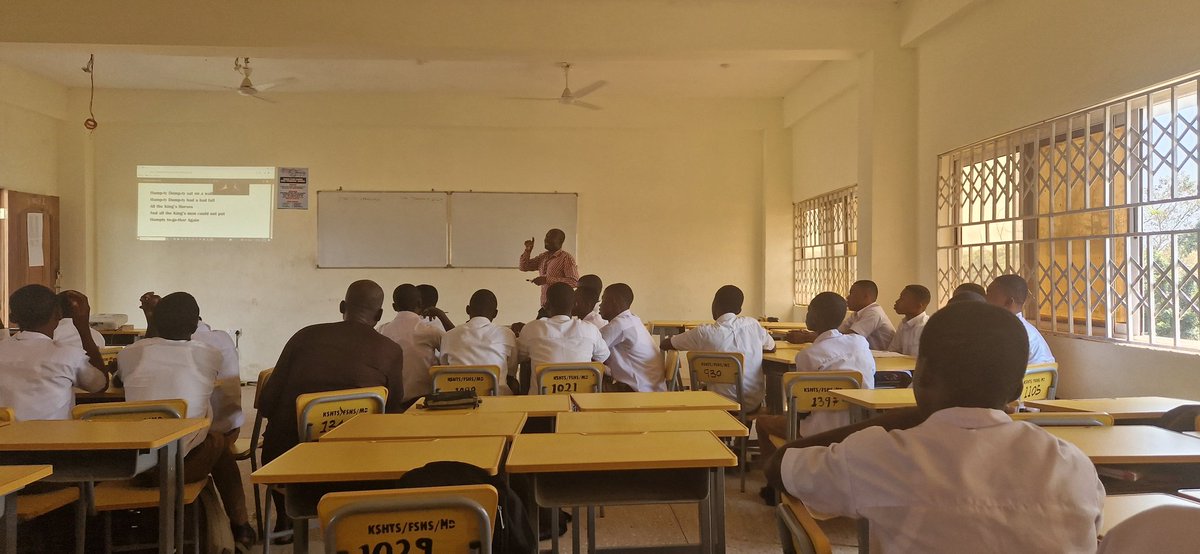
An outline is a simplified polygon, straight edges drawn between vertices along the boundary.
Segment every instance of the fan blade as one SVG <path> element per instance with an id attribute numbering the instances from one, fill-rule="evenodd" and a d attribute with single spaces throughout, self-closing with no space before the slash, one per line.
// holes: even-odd
<path id="1" fill-rule="evenodd" d="M 536 101 L 559 101 L 562 100 L 558 97 L 548 98 L 550 97 L 505 97 L 505 99 L 513 100 Z"/>
<path id="2" fill-rule="evenodd" d="M 573 98 L 578 99 L 582 98 L 594 92 L 608 83 L 604 79 L 593 83 L 578 90 L 574 91 Z"/>
<path id="3" fill-rule="evenodd" d="M 269 103 L 270 103 L 274 104 L 278 102 L 271 100 L 262 96 L 256 95 L 248 95 L 252 98 L 263 101 Z"/>
<path id="4" fill-rule="evenodd" d="M 600 106 L 586 102 L 577 100 L 573 100 L 570 104 L 571 105 L 589 109 L 594 110 L 601 110 L 604 109 Z"/>
<path id="5" fill-rule="evenodd" d="M 256 85 L 255 86 L 256 89 L 261 92 L 273 88 L 289 84 L 297 80 L 296 78 L 287 78 L 268 83 Z"/>

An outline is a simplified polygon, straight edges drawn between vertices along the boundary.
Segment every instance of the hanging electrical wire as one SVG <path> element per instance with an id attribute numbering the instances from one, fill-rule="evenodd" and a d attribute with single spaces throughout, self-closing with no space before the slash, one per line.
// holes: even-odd
<path id="1" fill-rule="evenodd" d="M 89 117 L 84 122 L 84 127 L 89 130 L 97 129 L 98 123 L 95 118 L 93 109 L 95 88 L 94 81 L 94 54 L 89 56 L 89 60 L 82 70 L 89 75 L 90 84 L 89 99 Z"/>

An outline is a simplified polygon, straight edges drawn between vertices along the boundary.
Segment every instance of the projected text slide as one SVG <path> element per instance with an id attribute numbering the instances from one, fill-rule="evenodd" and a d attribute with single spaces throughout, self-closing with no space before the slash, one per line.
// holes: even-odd
<path id="1" fill-rule="evenodd" d="M 232 239 L 269 240 L 271 236 L 274 168 L 187 167 L 179 166 L 138 166 L 138 238 L 142 240 L 200 239 Z"/>

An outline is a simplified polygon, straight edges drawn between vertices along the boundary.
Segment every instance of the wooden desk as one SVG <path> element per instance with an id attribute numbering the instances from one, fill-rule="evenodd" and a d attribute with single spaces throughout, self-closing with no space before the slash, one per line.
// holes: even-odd
<path id="1" fill-rule="evenodd" d="M 284 490 L 287 514 L 294 520 L 295 539 L 292 552 L 303 554 L 308 552 L 308 519 L 316 518 L 316 506 L 323 494 L 344 490 L 358 490 L 375 481 L 379 488 L 393 488 L 395 480 L 412 470 L 435 461 L 458 461 L 480 467 L 491 475 L 497 475 L 506 442 L 505 437 L 460 437 L 451 438 L 403 440 L 378 442 L 364 441 L 342 441 L 301 443 L 253 473 L 251 477 L 253 483 L 279 487 Z"/>
<path id="2" fill-rule="evenodd" d="M 1155 419 L 1161 417 L 1166 412 L 1179 406 L 1193 404 L 1200 404 L 1200 401 L 1161 397 L 1124 397 L 1120 398 L 1067 399 L 1028 401 L 1024 402 L 1027 406 L 1039 408 L 1044 411 L 1069 411 L 1106 412 L 1112 415 L 1115 420 Z"/>
<path id="3" fill-rule="evenodd" d="M 515 437 L 506 465 L 507 471 L 516 474 L 529 474 L 536 505 L 552 509 L 551 529 L 557 526 L 558 508 L 569 506 L 588 506 L 588 522 L 594 522 L 594 505 L 696 502 L 699 506 L 700 546 L 701 552 L 724 552 L 724 468 L 737 465 L 736 456 L 709 431 L 680 431 L 625 434 L 526 434 Z M 589 552 L 594 551 L 594 525 L 588 525 Z M 557 534 L 552 534 L 552 550 L 558 552 Z M 676 553 L 685 547 L 662 547 Z M 535 535 L 538 531 L 536 518 L 531 518 Z M 629 547 L 617 547 L 609 551 L 628 551 Z"/>
<path id="4" fill-rule="evenodd" d="M 110 384 L 109 388 L 103 391 L 94 393 L 86 391 L 82 389 L 75 389 L 75 399 L 77 404 L 82 404 L 112 402 L 121 402 L 125 400 L 125 392 L 123 388 L 113 386 Z"/>
<path id="5" fill-rule="evenodd" d="M 99 331 L 104 338 L 107 346 L 123 346 L 128 345 L 145 336 L 146 329 L 123 328 L 114 330 L 103 330 Z"/>
<path id="6" fill-rule="evenodd" d="M 561 412 L 571 411 L 571 404 L 569 395 L 519 395 L 517 396 L 486 396 L 480 398 L 481 404 L 473 410 L 428 410 L 423 408 L 424 400 L 420 400 L 404 413 L 411 415 L 438 415 L 461 414 L 474 412 L 487 413 L 500 413 L 513 412 L 524 413 L 531 417 L 552 417 Z"/>
<path id="7" fill-rule="evenodd" d="M 159 468 L 160 492 L 159 553 L 174 552 L 174 544 L 182 544 L 183 520 L 183 440 L 191 434 L 206 428 L 210 422 L 199 419 L 154 419 L 137 421 L 24 421 L 0 427 L 0 451 L 6 464 L 49 464 L 55 469 L 50 481 L 76 482 L 127 479 L 155 465 Z M 84 529 L 76 529 L 78 544 L 82 544 Z"/>
<path id="8" fill-rule="evenodd" d="M 1077 446 L 1096 464 L 1144 464 L 1167 463 L 1200 463 L 1200 439 L 1157 427 L 1137 425 L 1122 425 L 1110 427 L 1045 427 L 1046 431 Z"/>
<path id="9" fill-rule="evenodd" d="M 17 527 L 18 519 L 16 493 L 28 485 L 52 474 L 52 467 L 47 465 L 15 465 L 13 466 L 0 466 L 0 551 L 6 554 L 15 554 L 17 550 Z"/>
<path id="10" fill-rule="evenodd" d="M 787 372 L 795 370 L 795 358 L 798 353 L 811 346 L 811 343 L 803 344 L 795 344 L 777 341 L 777 352 L 764 354 L 764 371 L 766 395 L 765 399 L 768 413 L 775 414 L 783 413 L 784 394 L 782 390 L 782 375 Z M 910 372 L 915 370 L 916 359 L 909 356 L 873 355 L 876 366 L 876 373 L 891 371 L 897 371 Z"/>
<path id="11" fill-rule="evenodd" d="M 676 391 L 669 392 L 587 393 L 571 394 L 571 399 L 580 411 L 615 411 L 714 410 L 737 411 L 739 407 L 737 403 L 710 391 Z"/>
<path id="12" fill-rule="evenodd" d="M 831 393 L 851 404 L 851 422 L 858 422 L 874 416 L 876 412 L 884 410 L 917 406 L 913 389 L 846 389 L 830 391 Z"/>
<path id="13" fill-rule="evenodd" d="M 1166 494 L 1156 493 L 1146 494 L 1112 495 L 1106 496 L 1103 508 L 1102 524 L 1099 533 L 1101 539 L 1114 527 L 1131 517 L 1137 514 L 1155 507 L 1170 505 L 1175 505 L 1200 508 L 1200 504 L 1189 500 Z"/>
<path id="14" fill-rule="evenodd" d="M 373 441 L 403 439 L 464 437 L 504 437 L 511 438 L 519 434 L 526 421 L 525 412 L 507 412 L 485 413 L 475 413 L 450 414 L 437 417 L 425 417 L 407 414 L 364 414 L 353 417 L 321 437 L 320 441 Z"/>
<path id="15" fill-rule="evenodd" d="M 701 325 L 714 323 L 714 320 L 655 320 L 647 322 L 651 334 L 659 336 L 660 339 L 682 333 L 686 330 L 697 327 Z M 762 327 L 769 331 L 779 331 L 802 330 L 807 328 L 805 324 L 800 322 L 759 322 Z"/>
<path id="16" fill-rule="evenodd" d="M 611 412 L 598 411 L 584 412 L 568 412 L 558 414 L 555 428 L 558 433 L 597 434 L 608 433 L 629 433 L 675 431 L 709 431 L 720 437 L 748 437 L 748 429 L 727 411 L 717 410 L 650 411 L 639 411 Z"/>

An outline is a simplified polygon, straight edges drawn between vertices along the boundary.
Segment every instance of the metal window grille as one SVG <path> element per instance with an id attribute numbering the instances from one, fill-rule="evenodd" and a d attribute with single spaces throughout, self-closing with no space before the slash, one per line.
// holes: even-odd
<path id="1" fill-rule="evenodd" d="M 857 219 L 858 209 L 857 186 L 850 186 L 799 202 L 794 204 L 794 300 L 796 305 L 806 305 L 817 294 L 824 291 L 847 291 L 857 276 Z"/>
<path id="2" fill-rule="evenodd" d="M 1200 236 L 1200 191 L 1196 190 L 1200 155 L 1196 73 L 1186 77 L 948 152 L 940 156 L 937 199 L 938 291 L 942 301 L 962 282 L 986 284 L 1000 274 L 1018 273 L 1031 284 L 1024 314 L 1040 328 L 1051 333 L 1102 340 L 1160 345 L 1183 350 L 1200 350 L 1200 271 L 1197 260 L 1197 243 Z"/>

